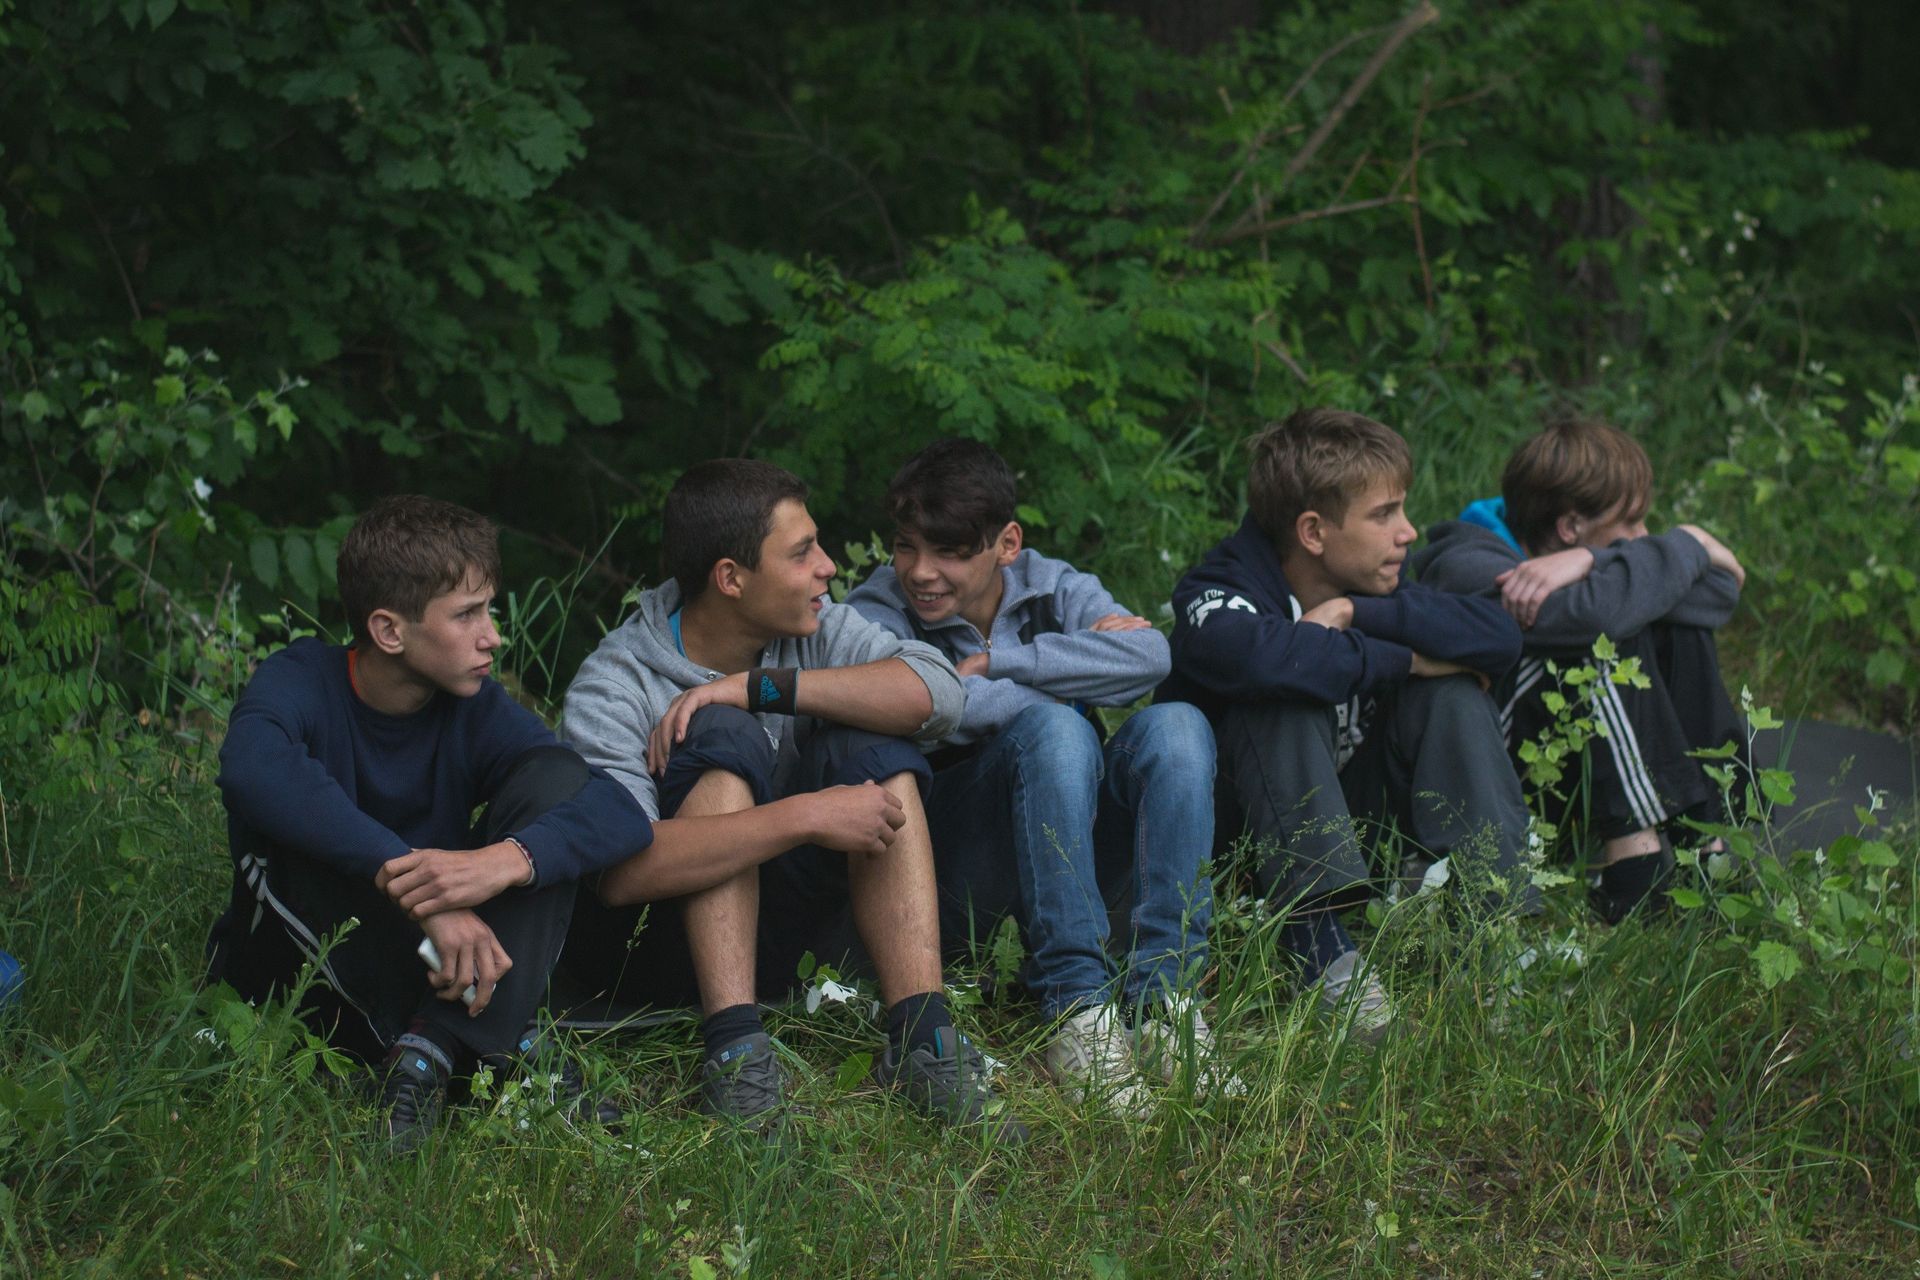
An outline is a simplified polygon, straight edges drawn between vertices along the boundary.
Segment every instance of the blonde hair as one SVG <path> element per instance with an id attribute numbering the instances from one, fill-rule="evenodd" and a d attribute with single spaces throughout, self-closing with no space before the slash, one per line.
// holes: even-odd
<path id="1" fill-rule="evenodd" d="M 1412 475 L 1411 451 L 1405 440 L 1389 427 L 1356 413 L 1325 407 L 1311 407 L 1295 411 L 1285 419 L 1264 428 L 1249 441 L 1250 467 L 1248 486 L 1249 507 L 1257 524 L 1283 552 L 1295 544 L 1298 517 L 1313 510 L 1336 523 L 1343 522 L 1349 502 L 1374 484 L 1386 480 L 1408 488 Z"/>

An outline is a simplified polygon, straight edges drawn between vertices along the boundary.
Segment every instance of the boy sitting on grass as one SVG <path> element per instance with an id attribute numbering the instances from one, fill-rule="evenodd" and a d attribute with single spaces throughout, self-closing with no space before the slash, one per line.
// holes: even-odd
<path id="1" fill-rule="evenodd" d="M 1365 900 L 1371 876 L 1355 813 L 1393 822 L 1434 858 L 1452 855 L 1455 882 L 1476 882 L 1489 900 L 1536 912 L 1539 899 L 1523 864 L 1529 818 L 1484 683 L 1505 673 L 1520 654 L 1520 630 L 1498 605 L 1404 583 L 1405 559 L 1417 535 L 1404 510 L 1413 467 L 1406 442 L 1389 428 L 1355 413 L 1311 407 L 1261 431 L 1250 443 L 1249 513 L 1239 528 L 1182 578 L 1174 593 L 1173 672 L 1157 699 L 1194 701 L 1210 715 L 1219 743 L 1224 794 L 1259 846 L 1256 881 L 1285 921 L 1278 937 L 1322 1002 L 1364 1039 L 1378 1038 L 1392 1018 L 1385 991 L 1361 957 L 1339 914 Z"/>
<path id="2" fill-rule="evenodd" d="M 1505 465 L 1501 500 L 1476 503 L 1458 520 L 1436 524 L 1415 562 L 1421 581 L 1437 588 L 1501 602 L 1525 630 L 1525 657 L 1503 688 L 1502 721 L 1514 750 L 1555 722 L 1543 699 L 1554 688 L 1545 664 L 1583 665 L 1603 632 L 1622 658 L 1637 657 L 1651 684 L 1645 690 L 1604 680 L 1593 684 L 1596 719 L 1609 731 L 1588 744 L 1585 808 L 1592 828 L 1604 843 L 1595 907 L 1612 924 L 1644 902 L 1657 903 L 1674 867 L 1671 836 L 1682 820 L 1725 821 L 1720 796 L 1690 752 L 1745 740 L 1721 680 L 1714 630 L 1727 621 L 1738 602 L 1745 570 L 1715 537 L 1690 524 L 1653 536 L 1645 529 L 1654 476 L 1646 452 L 1629 435 L 1603 422 L 1575 421 L 1557 424 L 1522 444 Z"/>
<path id="3" fill-rule="evenodd" d="M 874 1075 L 921 1108 L 952 1123 L 985 1124 L 1003 1141 L 1026 1136 L 1018 1122 L 998 1115 L 979 1051 L 955 1029 L 944 999 L 932 857 L 921 793 L 930 771 L 911 739 L 934 740 L 952 730 L 963 702 L 958 680 L 946 660 L 928 646 L 899 639 L 823 597 L 836 570 L 805 507 L 807 489 L 796 477 L 768 463 L 736 459 L 703 463 L 680 476 L 665 502 L 664 549 L 671 580 L 641 593 L 637 610 L 584 662 L 565 699 L 564 733 L 589 761 L 615 774 L 654 820 L 653 843 L 582 891 L 565 963 L 574 978 L 636 1004 L 698 1005 L 704 1013 L 703 1108 L 758 1129 L 777 1123 L 785 1106 L 785 1077 L 755 1000 L 788 989 L 798 961 L 848 900 L 887 1006 L 887 1046 Z"/>
<path id="4" fill-rule="evenodd" d="M 337 581 L 354 636 L 351 648 L 301 638 L 262 663 L 235 706 L 219 758 L 234 869 L 231 903 L 208 940 L 209 976 L 256 1000 L 293 985 L 300 966 L 351 919 L 358 923 L 326 953 L 307 1011 L 343 1049 L 386 1059 L 381 1094 L 386 1139 L 396 1153 L 412 1151 L 429 1135 L 442 1107 L 450 1075 L 477 1060 L 523 1065 L 536 1048 L 534 1017 L 566 933 L 576 877 L 644 848 L 650 837 L 646 816 L 613 778 L 590 768 L 489 676 L 500 639 L 489 609 L 500 576 L 497 534 L 490 522 L 458 506 L 424 497 L 396 496 L 379 501 L 356 522 L 338 551 Z M 441 959 L 431 971 L 416 952 L 425 937 Z M 569 1068 L 567 1088 L 577 1103 L 578 1080 Z"/>
<path id="5" fill-rule="evenodd" d="M 937 750 L 926 812 L 933 830 L 943 935 L 950 946 L 985 937 L 1008 915 L 1017 920 L 1031 955 L 1024 978 L 1055 1030 L 1045 1058 L 1053 1077 L 1076 1094 L 1134 1116 L 1152 1105 L 1135 1059 L 1173 1078 L 1190 1050 L 1210 1083 L 1214 1046 L 1195 993 L 1206 962 L 1211 893 L 1203 866 L 1211 850 L 1214 743 L 1205 719 L 1194 707 L 1175 704 L 1143 709 L 1106 740 L 1088 705 L 1124 706 L 1150 693 L 1168 671 L 1167 641 L 1148 622 L 1118 605 L 1096 577 L 1024 547 L 1012 470 L 993 449 L 976 441 L 945 438 L 910 458 L 891 480 L 886 503 L 894 526 L 893 557 L 846 601 L 900 638 L 924 640 L 953 660 L 966 688 L 965 713 Z M 1108 952 L 1109 916 L 1104 887 L 1127 902 L 1126 964 L 1118 971 Z"/>

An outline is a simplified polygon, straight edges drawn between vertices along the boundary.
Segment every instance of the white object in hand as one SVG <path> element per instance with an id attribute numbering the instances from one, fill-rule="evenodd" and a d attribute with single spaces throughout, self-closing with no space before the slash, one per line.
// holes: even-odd
<path id="1" fill-rule="evenodd" d="M 416 951 L 422 959 L 433 971 L 443 971 L 443 966 L 437 948 L 431 938 L 424 937 Z M 461 999 L 465 1005 L 471 1006 L 477 998 L 477 984 L 470 984 L 461 995 Z"/>

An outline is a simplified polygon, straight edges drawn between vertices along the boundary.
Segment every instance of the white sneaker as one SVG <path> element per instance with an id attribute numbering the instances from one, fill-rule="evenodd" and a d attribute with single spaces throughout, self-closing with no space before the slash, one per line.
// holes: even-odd
<path id="1" fill-rule="evenodd" d="M 1111 1003 L 1083 1009 L 1068 1016 L 1059 1025 L 1044 1055 L 1049 1073 L 1070 1097 L 1082 1102 L 1096 1101 L 1114 1114 L 1129 1118 L 1143 1118 L 1152 1111 L 1153 1097 L 1136 1069 L 1124 1026 Z"/>
<path id="2" fill-rule="evenodd" d="M 1162 1006 L 1155 1015 L 1144 1018 L 1131 1034 L 1135 1061 L 1144 1070 L 1158 1073 L 1169 1085 L 1178 1085 L 1183 1070 L 1191 1064 L 1194 1098 L 1217 1096 L 1240 1098 L 1250 1092 L 1245 1080 L 1226 1063 L 1196 1000 L 1181 997 Z"/>
<path id="3" fill-rule="evenodd" d="M 1379 1042 L 1393 1021 L 1394 1014 L 1385 989 L 1356 949 L 1345 952 L 1330 964 L 1315 984 L 1321 1008 L 1341 1028 L 1365 1045 L 1372 1046 Z"/>

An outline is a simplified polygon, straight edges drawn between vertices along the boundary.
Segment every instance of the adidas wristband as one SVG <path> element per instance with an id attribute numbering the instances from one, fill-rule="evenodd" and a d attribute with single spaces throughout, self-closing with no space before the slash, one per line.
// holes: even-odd
<path id="1" fill-rule="evenodd" d="M 797 668 L 752 668 L 747 674 L 748 709 L 756 713 L 796 715 L 796 700 Z"/>

